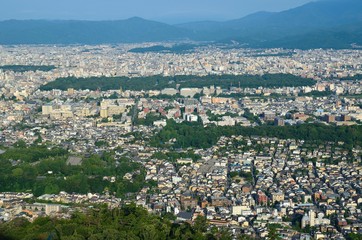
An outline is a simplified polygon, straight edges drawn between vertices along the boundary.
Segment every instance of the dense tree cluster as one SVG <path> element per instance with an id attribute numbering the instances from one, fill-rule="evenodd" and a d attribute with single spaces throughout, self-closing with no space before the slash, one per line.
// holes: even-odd
<path id="1" fill-rule="evenodd" d="M 157 76 L 132 78 L 124 77 L 101 77 L 79 78 L 73 77 L 59 78 L 52 82 L 46 84 L 40 87 L 41 90 L 50 90 L 54 89 L 67 90 L 67 88 L 97 90 L 97 89 L 106 90 L 113 90 L 122 88 L 125 90 L 133 90 L 137 91 L 146 90 L 160 90 L 166 88 L 175 88 L 178 83 L 182 88 L 193 87 L 199 88 L 208 87 L 212 85 L 219 86 L 222 88 L 228 88 L 232 86 L 246 88 L 271 87 L 285 87 L 310 86 L 316 83 L 311 79 L 289 74 L 266 74 L 262 76 L 258 75 L 245 75 L 241 76 L 229 75 L 190 76 L 179 76 L 169 77 Z"/>
<path id="2" fill-rule="evenodd" d="M 203 127 L 203 125 L 199 123 L 186 123 L 178 124 L 172 120 L 168 120 L 167 126 L 163 129 L 151 139 L 151 144 L 154 146 L 164 146 L 172 142 L 174 148 L 185 148 L 189 147 L 202 148 L 207 148 L 215 145 L 221 136 L 243 135 L 244 136 L 258 136 L 275 137 L 283 139 L 297 139 L 316 142 L 344 142 L 348 147 L 357 146 L 362 146 L 362 125 L 348 126 L 332 126 L 321 124 L 306 124 L 291 126 L 285 126 L 281 127 L 275 126 L 269 126 L 265 125 L 256 127 L 228 126 L 213 126 Z"/>
<path id="3" fill-rule="evenodd" d="M 310 91 L 312 92 L 304 93 L 299 93 L 298 96 L 302 96 L 315 97 L 324 97 L 332 95 L 336 94 L 335 93 L 331 91 Z"/>
<path id="4" fill-rule="evenodd" d="M 42 65 L 38 66 L 34 65 L 3 65 L 5 66 L 0 66 L 0 70 L 1 69 L 5 71 L 9 71 L 18 72 L 23 73 L 21 72 L 34 71 L 32 72 L 38 71 L 42 71 L 46 72 L 55 69 L 55 66 L 48 66 Z"/>
<path id="5" fill-rule="evenodd" d="M 68 153 L 66 150 L 59 148 L 48 148 L 45 146 L 33 146 L 27 147 L 23 141 L 17 141 L 19 142 L 15 143 L 14 147 L 6 149 L 6 151 L 2 154 L 0 154 L 0 160 L 21 160 L 24 162 L 28 163 L 32 163 L 38 161 L 38 160 L 51 157 L 62 156 Z"/>
<path id="6" fill-rule="evenodd" d="M 154 122 L 163 119 L 167 118 L 166 117 L 161 115 L 162 114 L 156 113 L 148 113 L 145 118 L 137 118 L 134 120 L 134 124 L 138 125 L 142 125 L 149 126 L 153 125 Z"/>
<path id="7" fill-rule="evenodd" d="M 6 149 L 5 153 L 0 154 L 0 192 L 11 191 L 22 192 L 30 190 L 37 196 L 44 194 L 56 194 L 60 191 L 83 193 L 93 192 L 96 193 L 101 193 L 106 190 L 120 197 L 127 193 L 132 193 L 137 192 L 143 187 L 148 185 L 144 182 L 145 171 L 141 164 L 136 163 L 125 157 L 116 160 L 111 154 L 105 152 L 102 156 L 96 155 L 92 155 L 89 157 L 83 157 L 82 164 L 77 166 L 67 165 L 68 152 L 62 149 L 55 148 L 50 150 L 43 146 L 30 146 L 28 147 L 15 147 Z M 133 173 L 132 181 L 125 180 L 123 177 L 127 173 Z M 108 179 L 102 178 L 112 176 L 116 177 L 116 181 L 112 182 Z"/>
<path id="8" fill-rule="evenodd" d="M 344 77 L 339 80 L 362 80 L 362 74 L 357 74 L 353 76 Z"/>
<path id="9" fill-rule="evenodd" d="M 51 239 L 55 240 L 60 239 L 84 239 L 97 240 L 101 239 L 124 240 L 143 240 L 156 239 L 205 240 L 232 240 L 231 235 L 226 231 L 215 230 L 211 233 L 207 229 L 206 219 L 202 217 L 197 218 L 194 225 L 183 223 L 179 224 L 170 222 L 167 218 L 162 218 L 158 216 L 149 214 L 145 209 L 135 206 L 134 204 L 126 205 L 121 208 L 110 209 L 103 207 L 92 209 L 85 213 L 75 212 L 71 219 L 59 219 L 47 217 L 41 217 L 37 219 L 32 223 L 23 218 L 19 218 L 7 223 L 0 225 L 0 239 L 20 239 Z"/>
<path id="10" fill-rule="evenodd" d="M 196 46 L 197 45 L 187 44 L 178 44 L 171 47 L 166 47 L 162 45 L 159 45 L 148 47 L 132 48 L 134 49 L 129 50 L 129 52 L 136 53 L 158 52 L 167 53 L 172 53 L 179 54 L 191 52 Z"/>
<path id="11" fill-rule="evenodd" d="M 157 152 L 152 155 L 152 158 L 164 160 L 166 160 L 170 162 L 175 162 L 179 159 L 184 158 L 190 158 L 194 161 L 201 159 L 201 156 L 197 154 L 196 155 L 193 151 L 183 152 L 169 151 L 171 152 L 162 153 L 164 152 Z"/>

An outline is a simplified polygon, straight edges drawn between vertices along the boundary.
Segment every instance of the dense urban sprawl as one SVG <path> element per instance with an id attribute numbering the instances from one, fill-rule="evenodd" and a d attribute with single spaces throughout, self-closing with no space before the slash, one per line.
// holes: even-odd
<path id="1" fill-rule="evenodd" d="M 362 53 L 358 50 L 338 50 L 228 49 L 212 47 L 202 47 L 186 53 L 140 53 L 128 52 L 134 48 L 151 44 L 75 46 L 32 46 L 0 47 L 0 170 L 5 173 L 0 176 L 0 221 L 8 222 L 22 216 L 32 222 L 40 216 L 54 216 L 67 219 L 77 210 L 106 203 L 112 209 L 132 202 L 157 215 L 174 214 L 174 221 L 194 223 L 200 215 L 211 226 L 227 230 L 234 237 L 270 238 L 275 229 L 281 239 L 343 239 L 362 232 L 362 127 L 362 76 Z M 277 74 L 282 78 L 288 74 L 315 80 L 313 85 L 292 87 L 268 87 L 244 88 L 234 85 L 223 87 L 213 84 L 197 88 L 179 86 L 139 91 L 120 88 L 105 91 L 69 88 L 65 90 L 55 89 L 44 91 L 38 88 L 59 78 L 122 77 L 134 78 L 152 76 L 266 75 Z M 293 130 L 299 135 L 290 136 Z"/>

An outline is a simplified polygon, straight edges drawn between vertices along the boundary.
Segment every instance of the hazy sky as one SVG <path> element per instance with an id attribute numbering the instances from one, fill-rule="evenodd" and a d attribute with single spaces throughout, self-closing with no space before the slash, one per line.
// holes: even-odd
<path id="1" fill-rule="evenodd" d="M 187 21 L 208 20 L 225 20 L 239 18 L 251 13 L 259 11 L 280 11 L 295 7 L 313 1 L 311 0 L 1 0 L 0 15 L 0 20 L 15 19 L 71 19 L 94 20 L 107 20 L 124 19 L 135 16 L 170 23 L 178 23 Z"/>

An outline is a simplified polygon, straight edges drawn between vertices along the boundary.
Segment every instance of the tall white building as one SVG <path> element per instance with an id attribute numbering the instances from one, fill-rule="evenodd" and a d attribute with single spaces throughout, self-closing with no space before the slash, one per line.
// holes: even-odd
<path id="1" fill-rule="evenodd" d="M 310 210 L 309 213 L 309 217 L 310 225 L 311 227 L 315 226 L 315 212 L 312 210 Z"/>

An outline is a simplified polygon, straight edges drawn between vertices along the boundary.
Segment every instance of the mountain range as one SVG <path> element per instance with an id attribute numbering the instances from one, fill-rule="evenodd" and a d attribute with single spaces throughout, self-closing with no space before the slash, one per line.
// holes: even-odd
<path id="1" fill-rule="evenodd" d="M 275 47 L 307 49 L 312 48 L 348 48 L 362 46 L 362 0 L 322 0 L 320 1 L 312 2 L 296 8 L 276 13 L 264 12 L 255 13 L 239 19 L 222 22 L 209 21 L 188 23 L 173 25 L 147 20 L 136 17 L 125 20 L 113 21 L 82 21 L 74 20 L 70 21 L 60 20 L 9 20 L 0 22 L 0 44 L 91 44 L 114 43 L 149 42 L 191 40 L 198 41 L 207 41 L 219 43 L 230 43 L 250 47 Z"/>

